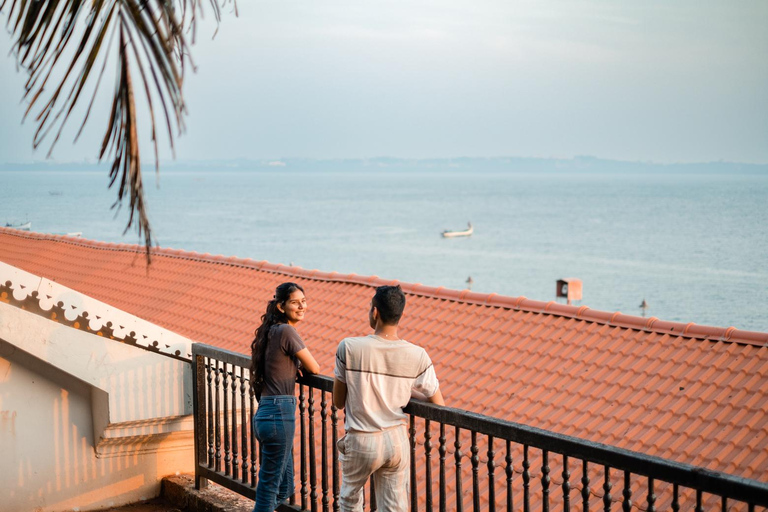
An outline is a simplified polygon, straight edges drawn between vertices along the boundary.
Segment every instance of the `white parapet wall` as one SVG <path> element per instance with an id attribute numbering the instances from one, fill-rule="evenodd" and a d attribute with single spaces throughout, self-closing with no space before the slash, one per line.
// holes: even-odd
<path id="1" fill-rule="evenodd" d="M 165 476 L 193 470 L 192 380 L 190 364 L 174 355 L 191 353 L 189 340 L 69 290 L 62 287 L 40 298 L 60 301 L 63 296 L 82 305 L 91 317 L 151 333 L 143 339 L 162 339 L 175 352 L 169 355 L 79 330 L 0 301 L 0 488 L 3 512 L 94 510 L 150 498 L 158 494 L 161 479 Z M 30 276 L 17 272 L 8 280 L 8 268 L 0 268 L 0 280 L 13 282 L 14 290 L 29 290 Z M 49 285 L 38 277 L 36 287 Z"/>

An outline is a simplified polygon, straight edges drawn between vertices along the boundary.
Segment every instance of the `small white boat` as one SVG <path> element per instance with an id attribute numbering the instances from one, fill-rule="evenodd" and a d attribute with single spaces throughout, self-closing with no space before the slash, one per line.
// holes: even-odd
<path id="1" fill-rule="evenodd" d="M 17 223 L 15 224 L 11 223 L 7 223 L 6 222 L 5 227 L 21 230 L 27 231 L 31 230 L 31 221 L 27 221 L 29 222 L 21 223 Z"/>
<path id="2" fill-rule="evenodd" d="M 467 237 L 473 235 L 473 228 L 472 224 L 468 221 L 468 229 L 461 231 L 454 231 L 446 230 L 441 233 L 444 238 L 461 237 Z"/>

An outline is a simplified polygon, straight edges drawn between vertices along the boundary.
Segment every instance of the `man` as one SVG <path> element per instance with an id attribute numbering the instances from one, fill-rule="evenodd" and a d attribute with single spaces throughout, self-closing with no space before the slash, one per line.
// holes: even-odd
<path id="1" fill-rule="evenodd" d="M 338 409 L 346 409 L 345 418 L 346 435 L 338 441 L 339 457 L 342 468 L 342 484 L 340 492 L 341 512 L 363 512 L 363 486 L 373 474 L 378 508 L 381 512 L 404 512 L 408 509 L 410 489 L 410 447 L 407 428 L 407 417 L 402 409 L 412 396 L 422 396 L 432 403 L 445 405 L 431 360 L 424 349 L 399 338 L 397 329 L 407 300 L 399 285 L 377 287 L 369 313 L 369 322 L 375 333 L 369 336 L 345 338 L 338 345 L 334 375 L 333 402 Z"/>

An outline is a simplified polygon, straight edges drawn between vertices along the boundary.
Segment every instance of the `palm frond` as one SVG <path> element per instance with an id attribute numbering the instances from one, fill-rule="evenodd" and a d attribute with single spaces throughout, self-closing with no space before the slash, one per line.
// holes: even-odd
<path id="1" fill-rule="evenodd" d="M 127 196 L 129 205 L 129 214 L 125 232 L 135 225 L 146 246 L 148 262 L 153 240 L 144 194 L 139 142 L 139 113 L 136 103 L 134 77 L 138 77 L 151 127 L 150 139 L 154 150 L 155 170 L 160 170 L 154 99 L 158 99 L 170 146 L 173 151 L 175 136 L 183 132 L 186 109 L 182 90 L 186 62 L 194 69 L 185 35 L 190 33 L 194 42 L 198 16 L 202 16 L 202 0 L 9 0 L 0 0 L 0 13 L 8 13 L 7 26 L 14 35 L 13 51 L 18 63 L 28 74 L 24 95 L 28 105 L 25 117 L 33 115 L 37 126 L 33 140 L 34 148 L 50 139 L 50 155 L 87 87 L 93 82 L 94 69 L 100 69 L 93 85 L 93 92 L 75 139 L 79 137 L 90 116 L 107 64 L 113 55 L 117 73 L 109 116 L 99 152 L 99 160 L 111 160 L 109 188 L 118 183 L 115 208 L 119 208 Z M 208 0 L 218 23 L 223 3 L 232 3 L 236 12 L 235 0 Z M 48 81 L 54 81 L 56 85 L 48 89 Z"/>

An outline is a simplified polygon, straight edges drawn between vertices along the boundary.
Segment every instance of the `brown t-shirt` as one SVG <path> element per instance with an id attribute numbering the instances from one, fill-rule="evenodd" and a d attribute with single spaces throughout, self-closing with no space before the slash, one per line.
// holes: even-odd
<path id="1" fill-rule="evenodd" d="M 295 391 L 295 382 L 298 370 L 298 360 L 294 354 L 307 347 L 294 327 L 287 324 L 276 324 L 271 327 L 269 332 L 265 360 L 264 388 L 261 396 L 286 395 L 293 396 Z"/>

